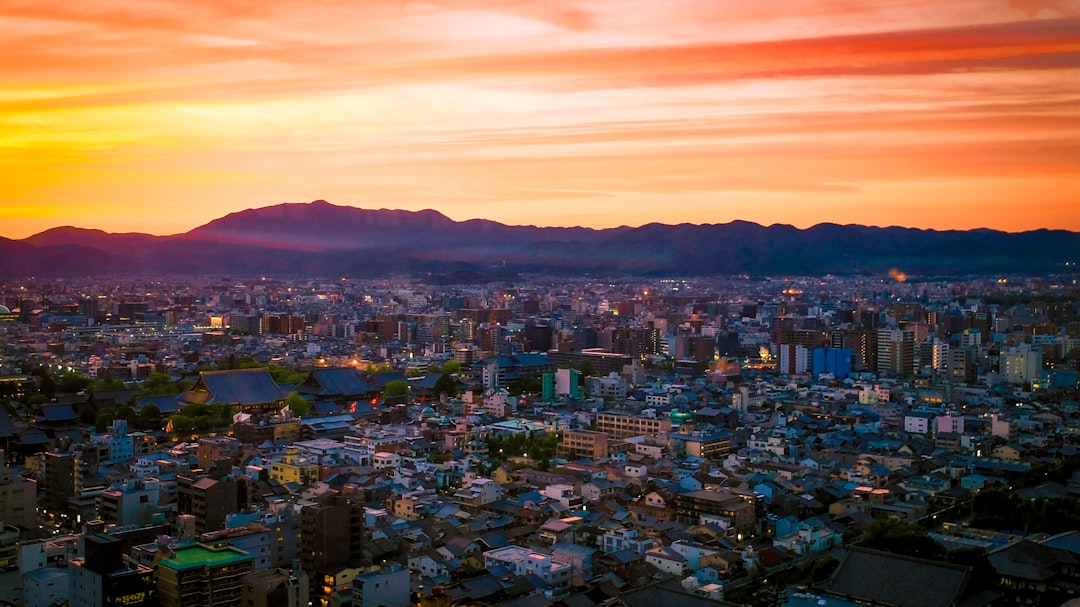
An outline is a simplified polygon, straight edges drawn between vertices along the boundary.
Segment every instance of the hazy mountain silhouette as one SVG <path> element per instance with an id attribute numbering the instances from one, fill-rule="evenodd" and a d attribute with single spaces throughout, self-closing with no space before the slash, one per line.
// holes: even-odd
<path id="1" fill-rule="evenodd" d="M 124 274 L 240 274 L 330 276 L 377 276 L 403 273 L 482 276 L 495 271 L 660 275 L 877 273 L 896 267 L 915 274 L 979 274 L 1021 272 L 1044 273 L 1063 268 L 1064 261 L 1079 261 L 1080 233 L 1052 229 L 1010 234 L 993 230 L 945 231 L 824 224 L 801 230 L 788 225 L 767 226 L 740 221 L 723 224 L 662 224 L 606 229 L 511 226 L 488 220 L 454 221 L 436 211 L 368 210 L 320 202 L 291 203 L 233 213 L 182 234 L 161 236 L 133 233 L 116 234 L 73 227 L 54 228 L 22 240 L 0 239 L 0 275 L 60 276 Z"/>

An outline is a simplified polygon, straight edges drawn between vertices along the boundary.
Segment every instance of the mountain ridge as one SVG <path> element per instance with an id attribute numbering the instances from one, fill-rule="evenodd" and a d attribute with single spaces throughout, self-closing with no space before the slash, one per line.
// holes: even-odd
<path id="1" fill-rule="evenodd" d="M 825 222 L 803 229 L 779 222 L 768 226 L 741 220 L 717 224 L 675 224 L 651 223 L 636 227 L 592 228 L 509 225 L 486 219 L 454 220 L 435 210 L 360 209 L 319 200 L 309 203 L 285 203 L 230 213 L 180 234 L 161 236 L 61 226 L 18 240 L 0 237 L 0 276 L 38 275 L 52 276 L 130 273 L 201 274 L 205 273 L 374 276 L 467 270 L 481 273 L 492 267 L 524 272 L 706 275 L 725 274 L 842 274 L 886 272 L 895 266 L 911 273 L 977 274 L 1056 271 L 1080 254 L 1080 233 L 1046 228 L 1025 232 L 1008 232 L 983 228 L 970 230 L 937 230 L 893 226 L 881 227 Z"/>

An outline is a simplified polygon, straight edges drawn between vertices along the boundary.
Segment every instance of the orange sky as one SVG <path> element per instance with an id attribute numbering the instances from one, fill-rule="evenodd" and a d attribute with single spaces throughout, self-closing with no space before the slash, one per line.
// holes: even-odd
<path id="1" fill-rule="evenodd" d="M 664 222 L 722 223 L 737 219 L 805 227 L 822 222 L 898 225 L 939 229 L 987 227 L 1013 231 L 1045 227 L 1080 230 L 1080 0 L 793 0 L 789 2 L 734 0 L 332 0 L 0 1 L 0 235 L 17 239 L 59 225 L 164 234 L 182 232 L 234 210 L 315 199 L 368 208 L 436 209 L 457 220 L 481 217 L 514 224 L 612 226 Z"/>

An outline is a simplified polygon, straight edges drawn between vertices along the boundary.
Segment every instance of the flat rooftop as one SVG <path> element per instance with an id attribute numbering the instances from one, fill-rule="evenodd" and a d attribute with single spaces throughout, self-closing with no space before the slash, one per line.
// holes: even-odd
<path id="1" fill-rule="evenodd" d="M 184 570 L 202 567 L 214 567 L 252 560 L 252 556 L 246 552 L 230 546 L 215 548 L 198 544 L 176 548 L 174 556 L 162 560 L 158 563 L 175 570 Z"/>

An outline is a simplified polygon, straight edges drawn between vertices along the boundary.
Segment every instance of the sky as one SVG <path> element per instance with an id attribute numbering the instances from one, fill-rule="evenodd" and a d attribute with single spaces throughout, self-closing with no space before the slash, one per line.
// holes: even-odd
<path id="1" fill-rule="evenodd" d="M 456 220 L 485 218 L 512 224 L 605 227 L 651 223 L 724 223 L 736 220 L 807 227 L 824 222 L 944 229 L 1080 229 L 1080 0 L 370 0 L 142 0 L 0 1 L 0 235 L 18 239 L 62 224 L 117 232 L 180 233 L 236 210 L 320 199 L 363 208 L 436 209 Z"/>

